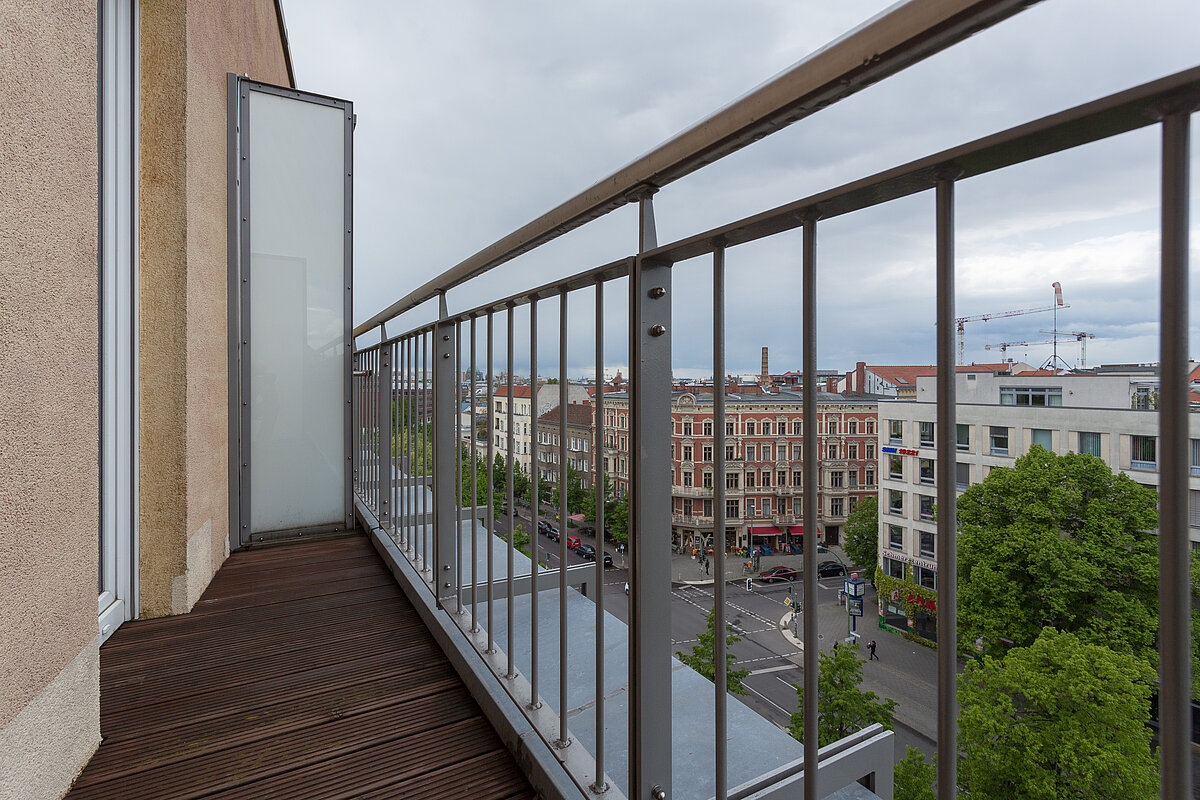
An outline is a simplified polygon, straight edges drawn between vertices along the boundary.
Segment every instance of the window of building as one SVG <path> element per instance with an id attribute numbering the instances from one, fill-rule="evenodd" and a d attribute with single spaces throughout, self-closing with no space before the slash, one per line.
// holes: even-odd
<path id="1" fill-rule="evenodd" d="M 928 485 L 933 485 L 935 481 L 934 472 L 934 461 L 931 459 L 925 459 L 919 459 L 919 479 L 920 483 Z"/>
<path id="2" fill-rule="evenodd" d="M 740 481 L 740 473 L 734 472 L 730 473 L 726 473 L 726 477 L 725 480 L 727 489 L 738 489 Z"/>
<path id="3" fill-rule="evenodd" d="M 752 488 L 756 486 L 756 475 L 754 471 L 750 471 L 746 473 L 745 480 L 745 486 L 748 488 Z"/>
<path id="4" fill-rule="evenodd" d="M 693 487 L 694 474 L 692 470 L 684 470 L 681 474 L 683 487 Z"/>
<path id="5" fill-rule="evenodd" d="M 713 473 L 707 470 L 702 473 L 702 486 L 705 488 L 713 488 Z"/>
<path id="6" fill-rule="evenodd" d="M 970 483 L 970 464 L 959 462 L 956 465 L 956 487 L 960 489 L 967 489 Z"/>
<path id="7" fill-rule="evenodd" d="M 959 451 L 968 451 L 970 447 L 970 425 L 959 423 L 957 426 L 957 435 L 956 446 Z"/>
<path id="8" fill-rule="evenodd" d="M 865 430 L 866 434 L 870 435 L 875 433 L 875 424 L 873 420 L 867 420 L 865 426 Z"/>
<path id="9" fill-rule="evenodd" d="M 798 487 L 802 486 L 803 474 L 801 470 L 794 470 L 792 473 L 792 484 L 794 487 Z"/>
<path id="10" fill-rule="evenodd" d="M 889 420 L 889 439 L 891 444 L 903 444 L 903 420 Z"/>
<path id="11" fill-rule="evenodd" d="M 761 433 L 764 435 L 769 435 L 771 431 L 771 425 L 770 421 L 762 421 L 761 426 Z"/>
<path id="12" fill-rule="evenodd" d="M 917 584 L 927 589 L 936 590 L 936 571 L 920 566 L 914 566 L 914 577 Z"/>
<path id="13" fill-rule="evenodd" d="M 858 445 L 855 443 L 851 443 L 847 445 L 847 458 L 850 460 L 858 460 Z"/>
<path id="14" fill-rule="evenodd" d="M 827 422 L 827 432 L 830 434 L 838 434 L 838 419 L 829 419 Z"/>
<path id="15" fill-rule="evenodd" d="M 1144 436 L 1132 435 L 1131 440 L 1131 465 L 1133 469 L 1152 470 L 1157 469 L 1156 448 L 1156 438 L 1152 436 Z"/>
<path id="16" fill-rule="evenodd" d="M 828 458 L 835 461 L 838 457 L 838 449 L 836 444 L 829 444 L 828 447 Z"/>
<path id="17" fill-rule="evenodd" d="M 692 436 L 692 423 L 689 421 L 685 421 L 682 426 L 683 428 L 683 436 Z"/>
<path id="18" fill-rule="evenodd" d="M 893 559 L 885 557 L 883 560 L 886 574 L 890 577 L 903 580 L 905 577 L 905 571 L 903 562 Z"/>
<path id="19" fill-rule="evenodd" d="M 865 486 L 875 486 L 875 472 L 872 468 L 865 471 Z"/>
<path id="20" fill-rule="evenodd" d="M 771 470 L 762 470 L 762 480 L 761 485 L 764 487 L 769 487 L 771 484 Z"/>
<path id="21" fill-rule="evenodd" d="M 835 471 L 830 473 L 830 486 L 834 488 L 841 488 L 843 485 L 843 471 Z"/>
<path id="22" fill-rule="evenodd" d="M 1101 434 L 1097 432 L 1079 432 L 1079 453 L 1091 455 L 1097 457 L 1101 457 Z"/>
<path id="23" fill-rule="evenodd" d="M 703 424 L 703 436 L 713 436 L 713 424 L 711 420 L 706 420 Z"/>
<path id="24" fill-rule="evenodd" d="M 848 423 L 848 434 L 854 435 L 858 433 L 858 422 L 855 420 L 850 420 Z"/>
<path id="25" fill-rule="evenodd" d="M 786 470 L 779 470 L 777 473 L 777 486 L 786 486 L 787 472 Z"/>
<path id="26" fill-rule="evenodd" d="M 874 443 L 868 443 L 865 447 L 865 460 L 874 460 L 876 456 L 875 447 Z"/>
<path id="27" fill-rule="evenodd" d="M 801 445 L 797 444 L 792 446 L 792 461 L 803 461 L 803 450 Z"/>
<path id="28" fill-rule="evenodd" d="M 751 444 L 752 445 L 746 445 L 745 450 L 745 460 L 750 461 L 756 461 L 757 450 L 756 446 Z"/>
<path id="29" fill-rule="evenodd" d="M 903 457 L 898 455 L 888 455 L 889 478 L 894 479 L 903 479 Z"/>
<path id="30" fill-rule="evenodd" d="M 751 436 L 756 434 L 756 425 L 755 421 L 750 420 L 745 422 L 745 427 L 746 435 Z"/>
<path id="31" fill-rule="evenodd" d="M 1052 431 L 1048 429 L 1031 429 L 1031 444 L 1040 446 L 1049 451 L 1053 452 L 1053 442 Z"/>
<path id="32" fill-rule="evenodd" d="M 732 500 L 726 500 L 726 517 L 731 519 L 740 517 L 739 500 L 734 499 Z"/>
<path id="33" fill-rule="evenodd" d="M 768 461 L 772 460 L 773 454 L 773 448 L 769 445 L 761 445 L 761 451 L 762 455 L 761 457 L 763 461 Z"/>
<path id="34" fill-rule="evenodd" d="M 852 488 L 856 487 L 858 484 L 858 470 L 851 470 L 847 473 L 848 481 L 848 486 Z"/>
<path id="35" fill-rule="evenodd" d="M 1135 388 L 1135 393 L 1133 401 L 1133 408 L 1140 410 L 1151 410 L 1156 407 L 1157 393 L 1152 387 L 1140 386 Z"/>
<path id="36" fill-rule="evenodd" d="M 851 496 L 848 502 L 848 514 L 854 514 L 856 507 L 858 498 Z"/>
<path id="37" fill-rule="evenodd" d="M 734 423 L 728 420 L 725 425 L 726 431 L 726 435 L 729 436 L 734 435 Z"/>
<path id="38" fill-rule="evenodd" d="M 934 447 L 934 423 L 930 421 L 919 421 L 919 446 L 924 447 Z"/>
<path id="39" fill-rule="evenodd" d="M 725 458 L 730 461 L 735 460 L 735 448 L 731 445 L 727 445 L 725 448 Z"/>
<path id="40" fill-rule="evenodd" d="M 1191 475 L 1200 475 L 1200 439 L 1190 439 Z"/>
<path id="41" fill-rule="evenodd" d="M 1194 490 L 1189 490 L 1189 526 L 1194 527 L 1200 527 L 1200 491 Z"/>
<path id="42" fill-rule="evenodd" d="M 904 529 L 900 525 L 888 524 L 888 545 L 890 549 L 901 551 L 903 550 Z"/>
<path id="43" fill-rule="evenodd" d="M 750 498 L 746 500 L 746 517 L 756 517 L 756 502 L 754 498 Z"/>
<path id="44" fill-rule="evenodd" d="M 802 422 L 798 420 L 792 422 L 792 435 L 802 435 Z"/>
<path id="45" fill-rule="evenodd" d="M 772 504 L 770 498 L 763 497 L 761 501 L 762 512 L 763 516 L 770 516 L 772 512 L 771 509 Z"/>
<path id="46" fill-rule="evenodd" d="M 990 426 L 990 452 L 994 455 L 1008 455 L 1009 431 L 1008 427 Z"/>
<path id="47" fill-rule="evenodd" d="M 894 515 L 903 515 L 904 496 L 902 492 L 897 490 L 888 490 L 889 496 L 889 512 Z"/>
<path id="48" fill-rule="evenodd" d="M 919 531 L 919 554 L 926 557 L 935 557 L 935 533 L 924 531 Z"/>
<path id="49" fill-rule="evenodd" d="M 682 445 L 682 461 L 693 461 L 693 449 L 692 445 Z"/>
<path id="50" fill-rule="evenodd" d="M 711 462 L 713 459 L 713 447 L 710 445 L 702 445 L 702 461 L 707 462 Z"/>
<path id="51" fill-rule="evenodd" d="M 830 507 L 831 516 L 840 517 L 844 515 L 844 499 L 839 497 L 837 498 L 831 498 Z"/>
<path id="52" fill-rule="evenodd" d="M 705 499 L 703 502 L 703 516 L 708 517 L 713 517 L 713 507 L 712 503 L 713 501 L 709 499 Z"/>
<path id="53" fill-rule="evenodd" d="M 934 517 L 934 497 L 923 495 L 919 497 L 919 515 L 922 520 L 932 520 Z"/>
<path id="54" fill-rule="evenodd" d="M 1062 406 L 1062 392 L 1061 387 L 1000 387 L 1000 405 L 1029 406 Z"/>

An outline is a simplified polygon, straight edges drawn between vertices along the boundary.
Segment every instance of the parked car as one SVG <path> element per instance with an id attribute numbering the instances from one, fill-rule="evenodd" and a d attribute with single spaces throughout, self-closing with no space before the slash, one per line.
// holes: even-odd
<path id="1" fill-rule="evenodd" d="M 560 533 L 558 529 L 552 526 L 548 526 L 548 530 L 543 533 L 551 540 L 556 542 L 560 541 L 561 537 Z"/>
<path id="2" fill-rule="evenodd" d="M 607 552 L 603 552 L 603 566 L 606 568 L 611 568 L 614 566 L 612 556 Z"/>
<path id="3" fill-rule="evenodd" d="M 568 536 L 566 540 L 567 548 L 570 550 L 577 550 L 583 544 L 580 538 L 576 536 Z"/>
<path id="4" fill-rule="evenodd" d="M 597 552 L 594 546 L 586 544 L 580 544 L 574 548 L 576 553 L 583 558 L 589 560 L 593 560 L 596 558 Z"/>
<path id="5" fill-rule="evenodd" d="M 837 561 L 828 560 L 820 563 L 817 567 L 817 573 L 819 577 L 843 576 L 847 573 L 845 567 Z"/>
<path id="6" fill-rule="evenodd" d="M 553 534 L 557 536 L 559 532 L 557 528 L 545 520 L 539 520 L 538 525 L 539 533 L 549 536 L 549 535 Z"/>
<path id="7" fill-rule="evenodd" d="M 759 575 L 759 580 L 766 582 L 787 581 L 792 581 L 799 578 L 799 571 L 794 568 L 781 565 L 770 568 Z"/>

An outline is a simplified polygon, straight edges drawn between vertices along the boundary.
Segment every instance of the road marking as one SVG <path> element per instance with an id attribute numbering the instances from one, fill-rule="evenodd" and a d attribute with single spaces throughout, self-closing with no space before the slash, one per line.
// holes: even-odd
<path id="1" fill-rule="evenodd" d="M 743 686 L 750 691 L 757 695 L 771 705 L 790 717 L 792 712 L 784 708 L 750 686 L 743 683 Z"/>
<path id="2" fill-rule="evenodd" d="M 794 690 L 796 686 L 792 683 L 787 681 L 777 676 L 776 675 L 776 679 L 778 680 L 786 686 Z"/>
<path id="3" fill-rule="evenodd" d="M 755 675 L 771 673 L 785 671 L 797 668 L 797 665 L 791 664 L 788 665 L 784 665 L 759 669 L 751 671 L 749 675 Z"/>

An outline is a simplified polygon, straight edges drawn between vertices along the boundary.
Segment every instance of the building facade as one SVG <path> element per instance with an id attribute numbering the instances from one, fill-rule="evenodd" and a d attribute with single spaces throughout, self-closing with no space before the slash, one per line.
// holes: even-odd
<path id="1" fill-rule="evenodd" d="M 1138 483 L 1158 490 L 1158 418 L 1152 402 L 1158 379 L 1144 371 L 1109 371 L 1093 373 L 1012 375 L 1000 373 L 958 373 L 955 484 L 959 492 L 983 480 L 993 469 L 1010 467 L 1036 443 L 1055 454 L 1088 453 L 1101 459 L 1115 472 L 1123 472 Z M 935 377 L 925 375 L 917 379 L 916 400 L 879 402 L 879 565 L 883 574 L 902 583 L 895 598 L 880 592 L 879 612 L 882 626 L 902 632 L 910 631 L 936 641 L 936 606 L 930 599 L 937 587 L 936 526 Z M 1191 414 L 1192 465 L 1190 530 L 1193 548 L 1200 548 L 1200 414 Z"/>
<path id="2" fill-rule="evenodd" d="M 589 404 L 573 403 L 567 405 L 567 464 L 576 471 L 583 488 L 590 488 L 592 484 L 595 431 L 595 407 Z M 561 407 L 557 406 L 538 417 L 538 453 L 539 477 L 555 485 L 559 484 L 562 459 L 561 438 Z"/>
<path id="3" fill-rule="evenodd" d="M 783 549 L 803 543 L 803 469 L 806 445 L 801 393 L 732 385 L 727 387 L 725 417 L 725 476 L 715 475 L 712 387 L 692 386 L 672 394 L 672 444 L 673 543 L 686 547 L 710 546 L 713 539 L 713 488 L 716 480 L 725 480 L 725 546 L 731 550 L 757 545 Z M 846 519 L 862 498 L 875 495 L 877 475 L 877 400 L 873 396 L 818 393 L 817 421 L 820 541 L 837 545 Z M 629 490 L 628 396 L 618 394 L 607 401 L 605 433 L 607 469 L 613 476 L 618 496 Z"/>
<path id="4" fill-rule="evenodd" d="M 528 474 L 531 466 L 531 426 L 535 405 L 532 386 L 513 386 L 512 399 L 513 460 Z M 510 400 L 507 384 L 494 390 L 492 407 L 490 411 L 490 432 L 495 454 L 507 459 L 508 453 L 508 419 Z M 558 406 L 560 398 L 560 386 L 556 384 L 544 384 L 537 388 L 536 403 L 536 412 L 539 416 Z M 568 404 L 586 404 L 591 401 L 587 386 L 567 384 Z"/>

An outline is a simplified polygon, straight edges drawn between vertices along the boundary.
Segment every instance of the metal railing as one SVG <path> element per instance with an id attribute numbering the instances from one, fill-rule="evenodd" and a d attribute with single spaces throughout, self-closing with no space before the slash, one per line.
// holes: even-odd
<path id="1" fill-rule="evenodd" d="M 656 240 L 652 195 L 660 187 L 1026 6 L 1026 2 L 912 3 L 895 8 L 590 189 L 430 281 L 355 329 L 358 336 L 379 330 L 381 340 L 355 351 L 355 484 L 359 499 L 422 577 L 431 597 L 485 661 L 584 794 L 620 795 L 659 800 L 687 795 L 672 788 L 672 674 L 670 622 L 670 528 L 674 518 L 671 497 L 671 285 L 673 264 L 702 255 L 712 259 L 714 383 L 725 383 L 725 250 L 801 228 L 803 384 L 816 387 L 816 235 L 821 221 L 925 191 L 935 194 L 937 346 L 937 502 L 938 638 L 947 643 L 956 639 L 954 188 L 963 180 L 1150 125 L 1162 128 L 1162 268 L 1160 609 L 1162 797 L 1190 797 L 1188 702 L 1190 694 L 1189 630 L 1187 388 L 1188 125 L 1200 101 L 1200 68 L 1188 70 L 663 245 Z M 567 336 L 571 295 L 594 294 L 594 374 L 604 374 L 604 316 L 609 283 L 627 278 L 630 439 L 630 593 L 627 610 L 628 725 L 619 759 L 628 764 L 628 777 L 609 775 L 605 635 L 615 629 L 606 615 L 603 564 L 567 568 L 566 526 L 558 546 L 559 568 L 539 569 L 536 546 L 526 566 L 516 554 L 512 402 L 508 403 L 505 496 L 497 498 L 493 481 L 495 438 L 462 446 L 462 372 L 488 375 L 487 414 L 492 415 L 498 320 L 502 322 L 508 395 L 514 391 L 516 309 L 529 313 L 530 373 L 537 381 L 539 310 L 546 304 L 558 307 L 560 404 L 567 406 Z M 755 779 L 734 781 L 727 746 L 730 721 L 724 636 L 715 637 L 712 738 L 715 798 L 795 796 L 798 779 L 808 800 L 860 778 L 890 798 L 890 753 L 878 768 L 874 738 L 837 748 L 838 770 L 823 771 L 834 750 L 817 747 L 817 647 L 804 650 L 803 758 Z M 640 205 L 637 253 L 465 311 L 449 312 L 446 291 L 628 201 Z M 570 670 L 582 662 L 570 628 L 578 588 L 591 582 L 595 618 L 589 713 L 571 718 Z M 956 649 L 938 649 L 937 742 L 939 753 L 957 752 Z M 817 548 L 806 548 L 803 566 L 803 640 L 817 642 Z M 384 327 L 398 315 L 440 296 L 439 318 L 394 337 Z M 536 540 L 540 513 L 537 414 L 531 416 L 531 536 Z M 725 473 L 725 396 L 713 395 L 715 473 Z M 604 457 L 593 447 L 596 531 L 604 532 Z M 957 796 L 956 759 L 941 758 L 938 771 L 938 798 Z M 726 489 L 720 479 L 712 489 L 713 530 L 725 530 Z M 802 498 L 805 530 L 818 529 L 817 492 Z M 726 628 L 725 584 L 714 582 L 716 630 Z M 544 612 L 557 616 L 557 646 L 543 651 Z M 433 423 L 414 418 L 415 398 L 433 394 Z M 596 442 L 606 432 L 604 392 L 595 393 Z M 817 486 L 819 463 L 813 458 L 803 463 L 804 485 Z M 803 417 L 816 420 L 816 392 L 803 393 Z M 498 499 L 504 502 L 504 542 L 493 534 Z M 549 699 L 542 692 L 546 656 L 554 666 Z M 560 414 L 560 462 L 566 462 L 566 414 Z M 724 574 L 724 549 L 714 548 L 714 574 Z M 567 492 L 561 492 L 559 518 L 568 518 Z M 482 457 L 487 470 L 462 469 Z M 589 717 L 595 726 L 586 732 L 576 725 Z"/>

